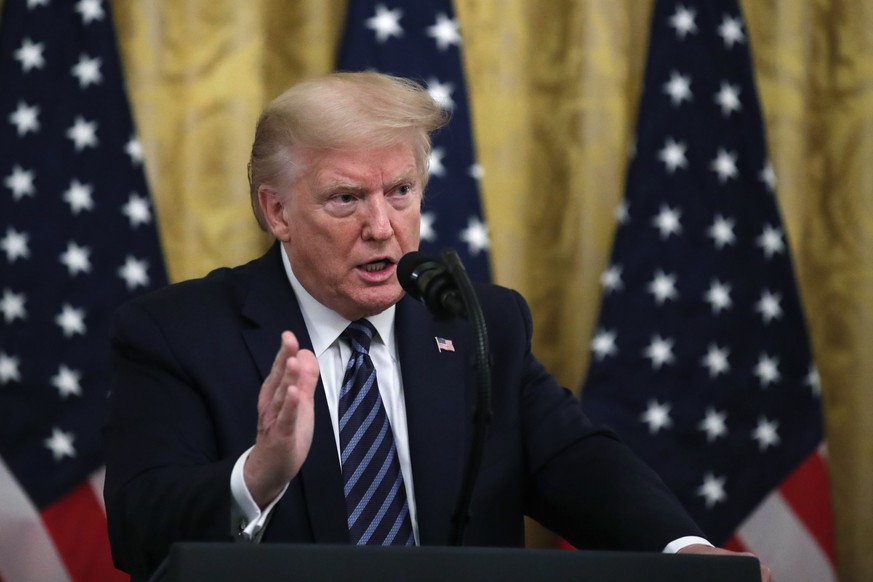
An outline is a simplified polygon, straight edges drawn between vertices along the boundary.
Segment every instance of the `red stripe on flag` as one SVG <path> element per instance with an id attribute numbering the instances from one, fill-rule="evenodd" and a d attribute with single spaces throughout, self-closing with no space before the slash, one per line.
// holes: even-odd
<path id="1" fill-rule="evenodd" d="M 738 552 L 747 552 L 749 551 L 747 547 L 739 541 L 739 539 L 734 535 L 722 545 L 723 548 L 731 551 Z"/>
<path id="2" fill-rule="evenodd" d="M 828 557 L 832 564 L 836 563 L 828 470 L 824 458 L 817 452 L 808 457 L 779 487 L 782 497 L 795 513 L 798 519 L 803 522 L 822 550 Z"/>
<path id="3" fill-rule="evenodd" d="M 114 568 L 111 559 L 105 516 L 92 488 L 89 483 L 85 481 L 61 499 L 41 511 L 41 517 L 73 581 L 89 582 L 97 580 L 110 582 L 115 581 L 127 581 L 129 577 Z"/>

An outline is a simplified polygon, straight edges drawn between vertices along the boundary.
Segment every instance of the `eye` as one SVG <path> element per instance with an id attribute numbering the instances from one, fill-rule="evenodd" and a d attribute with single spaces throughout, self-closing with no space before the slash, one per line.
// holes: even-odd
<path id="1" fill-rule="evenodd" d="M 355 196 L 351 194 L 345 193 L 341 193 L 343 194 L 338 194 L 333 197 L 333 200 L 339 203 L 344 204 L 348 204 L 354 202 Z"/>

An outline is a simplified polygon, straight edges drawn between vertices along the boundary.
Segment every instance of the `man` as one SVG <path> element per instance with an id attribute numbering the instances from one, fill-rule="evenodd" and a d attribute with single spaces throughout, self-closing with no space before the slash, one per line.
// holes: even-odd
<path id="1" fill-rule="evenodd" d="M 405 296 L 395 274 L 401 256 L 418 248 L 420 209 L 428 174 L 429 134 L 446 122 L 441 110 L 416 83 L 375 73 L 333 74 L 294 86 L 266 107 L 258 123 L 249 168 L 252 203 L 258 222 L 278 240 L 263 257 L 239 268 L 217 270 L 203 279 L 182 283 L 133 301 L 118 311 L 113 347 L 117 376 L 110 403 L 105 498 L 114 558 L 118 568 L 146 577 L 179 540 L 407 544 L 448 544 L 468 446 L 475 384 L 468 327 L 461 321 L 435 321 L 421 304 Z M 608 432 L 589 423 L 573 394 L 559 386 L 530 353 L 531 318 L 524 300 L 514 291 L 485 285 L 478 290 L 489 330 L 493 363 L 493 413 L 465 540 L 468 545 L 523 546 L 523 514 L 532 516 L 581 548 L 716 552 L 659 479 Z M 453 349 L 443 349 L 438 340 L 451 340 Z"/>

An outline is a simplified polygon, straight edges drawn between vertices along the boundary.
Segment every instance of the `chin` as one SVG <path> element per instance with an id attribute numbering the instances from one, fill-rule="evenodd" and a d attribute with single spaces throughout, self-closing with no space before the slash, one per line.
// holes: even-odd
<path id="1" fill-rule="evenodd" d="M 381 292 L 376 296 L 370 296 L 366 297 L 359 303 L 360 309 L 364 313 L 363 317 L 375 315 L 384 311 L 399 302 L 404 294 L 400 288 L 395 291 L 390 293 Z"/>

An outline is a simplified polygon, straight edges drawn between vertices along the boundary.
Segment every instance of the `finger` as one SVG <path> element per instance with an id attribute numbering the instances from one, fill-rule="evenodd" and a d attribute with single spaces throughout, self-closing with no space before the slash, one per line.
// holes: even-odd
<path id="1" fill-rule="evenodd" d="M 285 363 L 289 357 L 294 356 L 300 347 L 295 336 L 291 331 L 286 331 L 281 334 L 280 345 L 268 376 L 266 377 L 259 393 L 258 402 L 258 408 L 262 411 L 266 407 L 267 403 L 273 400 L 275 396 L 275 392 L 280 385 L 280 381 L 285 370 Z"/>
<path id="2" fill-rule="evenodd" d="M 277 415 L 284 404 L 287 392 L 288 382 L 284 381 L 280 381 L 273 392 L 270 404 L 270 409 Z"/>
<path id="3" fill-rule="evenodd" d="M 279 433 L 285 436 L 292 435 L 296 426 L 297 417 L 300 404 L 300 392 L 297 386 L 293 385 L 289 385 L 286 389 L 281 391 L 285 394 L 283 401 L 283 405 L 278 412 L 275 425 Z"/>
<path id="4" fill-rule="evenodd" d="M 311 351 L 303 350 L 296 356 L 287 359 L 284 373 L 281 382 L 282 389 L 276 391 L 283 394 L 281 407 L 277 409 L 276 424 L 285 435 L 293 432 L 301 399 L 305 393 L 311 407 L 311 395 L 314 390 L 315 379 L 317 378 L 317 363 Z M 302 382 L 312 385 L 303 385 Z M 313 365 L 315 370 L 313 376 Z"/>
<path id="5" fill-rule="evenodd" d="M 318 361 L 314 353 L 309 350 L 300 350 L 297 355 L 299 369 L 296 383 L 304 396 L 311 399 L 313 395 L 318 382 L 319 374 L 319 368 Z"/>

